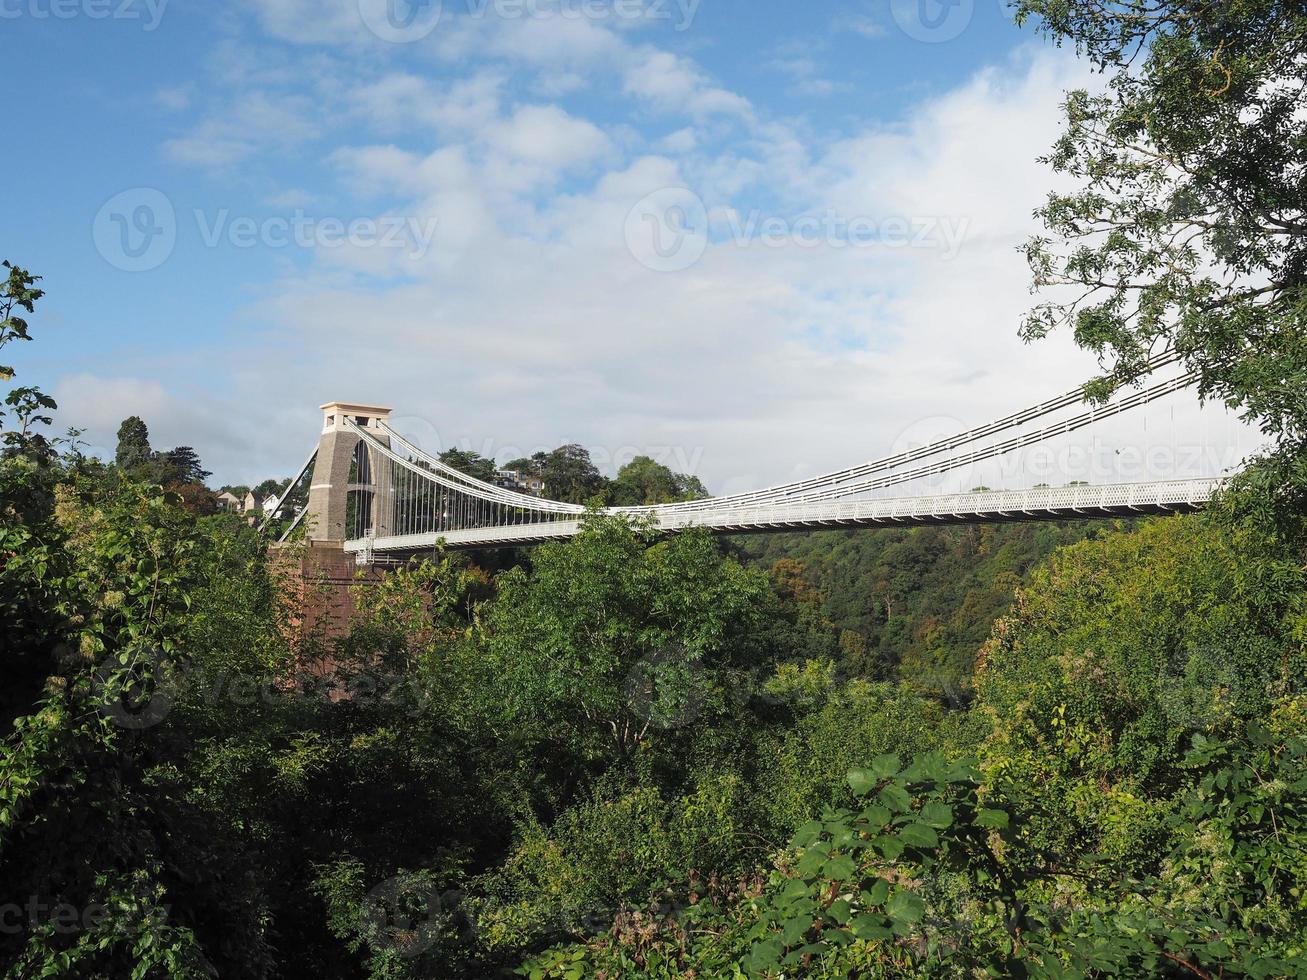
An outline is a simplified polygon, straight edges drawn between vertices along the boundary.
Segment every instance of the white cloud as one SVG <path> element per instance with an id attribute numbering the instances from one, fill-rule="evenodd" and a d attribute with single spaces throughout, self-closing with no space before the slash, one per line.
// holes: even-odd
<path id="1" fill-rule="evenodd" d="M 346 98 L 357 117 L 383 132 L 411 133 L 416 129 L 430 127 L 445 133 L 458 134 L 480 130 L 498 117 L 503 96 L 504 76 L 491 72 L 480 72 L 470 77 L 446 83 L 408 73 L 391 73 L 352 89 Z"/>
<path id="2" fill-rule="evenodd" d="M 414 194 L 425 185 L 421 175 L 423 160 L 418 155 L 391 145 L 376 145 L 365 147 L 345 147 L 334 151 L 330 159 L 340 170 L 353 192 L 364 197 L 385 193 Z"/>
<path id="3" fill-rule="evenodd" d="M 582 170 L 615 151 L 611 139 L 593 123 L 572 116 L 556 106 L 525 105 L 510 113 L 484 121 L 461 142 L 448 144 L 424 157 L 392 145 L 341 148 L 330 156 L 351 189 L 360 196 L 407 195 L 426 198 L 429 204 L 418 209 L 429 213 L 436 207 L 464 212 L 475 202 L 495 203 L 518 214 L 518 197 L 553 186 L 569 172 Z"/>
<path id="4" fill-rule="evenodd" d="M 303 44 L 338 43 L 344 41 L 363 40 L 367 37 L 365 26 L 359 13 L 358 0 L 246 0 L 268 33 L 280 39 Z"/>
<path id="5" fill-rule="evenodd" d="M 192 393 L 186 397 L 179 396 L 157 381 L 145 377 L 115 376 L 82 373 L 61 378 L 52 391 L 59 406 L 57 422 L 76 426 L 85 430 L 80 439 L 85 445 L 83 452 L 111 461 L 115 452 L 118 428 L 124 418 L 135 415 L 145 419 L 150 430 L 151 444 L 158 451 L 181 445 L 203 447 L 202 455 L 218 456 L 229 467 L 235 454 L 247 440 L 224 423 L 224 413 L 212 399 Z"/>
<path id="6" fill-rule="evenodd" d="M 747 99 L 711 84 L 703 73 L 694 63 L 683 57 L 650 47 L 644 47 L 635 52 L 636 57 L 623 74 L 623 91 L 642 99 L 659 111 L 684 113 L 697 117 L 721 115 L 751 116 L 751 108 Z"/>
<path id="7" fill-rule="evenodd" d="M 657 142 L 656 146 L 659 151 L 676 154 L 685 154 L 695 149 L 698 144 L 698 137 L 694 129 L 690 127 L 686 127 L 669 134 Z"/>
<path id="8" fill-rule="evenodd" d="M 210 168 L 223 168 L 246 160 L 258 153 L 271 150 L 281 152 L 313 139 L 318 133 L 317 112 L 311 99 L 297 94 L 274 95 L 260 90 L 243 94 L 237 102 L 220 113 L 201 122 L 186 135 L 164 142 L 164 154 L 176 162 Z"/>
<path id="9" fill-rule="evenodd" d="M 255 153 L 256 147 L 248 141 L 223 136 L 219 127 L 207 125 L 198 128 L 187 136 L 166 141 L 163 148 L 166 156 L 174 162 L 210 169 L 224 168 L 248 158 Z"/>
<path id="10" fill-rule="evenodd" d="M 836 30 L 849 31 L 860 35 L 867 39 L 876 40 L 886 37 L 889 33 L 887 27 L 867 15 L 855 14 L 842 14 L 836 17 L 834 24 Z"/>
<path id="11" fill-rule="evenodd" d="M 558 170 L 565 170 L 588 163 L 612 149 L 609 139 L 600 129 L 587 121 L 573 117 L 556 106 L 524 106 L 507 119 L 500 121 L 489 127 L 485 135 L 487 142 L 497 151 L 516 160 L 525 161 Z"/>
<path id="12" fill-rule="evenodd" d="M 619 62 L 627 49 L 627 42 L 603 20 L 553 16 L 534 16 L 502 17 L 484 15 L 480 16 L 446 16 L 433 38 L 434 48 L 444 60 L 458 61 L 473 57 L 500 59 L 518 65 L 541 69 L 563 68 L 574 70 Z"/>
<path id="13" fill-rule="evenodd" d="M 192 441 L 225 481 L 283 473 L 300 460 L 317 431 L 316 404 L 334 398 L 390 403 L 444 446 L 462 444 L 499 457 L 576 439 L 611 460 L 625 447 L 675 447 L 715 491 L 739 490 L 875 457 L 914 422 L 947 415 L 961 426 L 1003 414 L 1070 387 L 1092 369 L 1065 336 L 1028 348 L 1016 339 L 1017 321 L 1029 304 L 1027 271 L 1017 251 L 1051 177 L 1035 160 L 1057 135 L 1061 90 L 1084 82 L 1084 72 L 1067 52 L 1023 53 L 918 106 L 900 126 L 867 121 L 839 139 L 797 130 L 716 83 L 694 60 L 585 20 L 452 18 L 401 71 L 384 58 L 355 57 L 343 73 L 306 56 L 302 82 L 316 97 L 283 95 L 295 65 L 222 54 L 223 75 L 243 97 L 168 147 L 173 157 L 217 165 L 318 139 L 341 191 L 438 228 L 430 248 L 417 255 L 357 247 L 332 250 L 273 283 L 248 313 L 264 325 L 263 341 L 279 356 L 244 356 L 223 405 L 198 414 L 161 386 L 84 377 L 67 380 L 68 416 L 140 413 L 193 427 Z M 628 217 L 641 198 L 668 187 L 693 187 L 714 219 L 714 238 L 700 261 L 677 273 L 658 273 L 640 264 L 627 248 Z M 805 245 L 730 240 L 760 219 L 828 215 L 838 222 L 946 221 L 966 232 L 956 256 L 938 247 Z M 294 41 L 343 39 L 347 18 L 338 4 L 314 5 L 315 25 L 300 0 L 257 0 L 267 30 Z M 828 83 L 811 60 L 791 54 L 786 70 L 819 89 Z M 328 126 L 332 117 L 351 123 L 348 142 Z M 587 98 L 564 101 L 584 80 Z"/>
<path id="14" fill-rule="evenodd" d="M 155 94 L 154 100 L 157 105 L 169 111 L 178 112 L 186 109 L 191 105 L 192 94 L 188 86 L 170 86 L 159 89 Z"/>
<path id="15" fill-rule="evenodd" d="M 771 63 L 772 67 L 785 73 L 792 78 L 795 90 L 802 94 L 818 97 L 826 97 L 842 91 L 849 91 L 852 87 L 846 83 L 839 83 L 822 76 L 815 60 L 807 56 L 786 56 L 777 58 Z"/>
<path id="16" fill-rule="evenodd" d="M 431 256 L 408 267 L 409 281 L 377 293 L 324 275 L 286 282 L 259 312 L 310 346 L 318 335 L 334 337 L 315 370 L 351 386 L 328 397 L 385 398 L 407 415 L 424 415 L 446 443 L 543 445 L 574 437 L 612 456 L 621 446 L 677 446 L 687 460 L 702 450 L 701 473 L 716 490 L 739 489 L 867 458 L 886 448 L 912 420 L 947 415 L 969 424 L 1063 390 L 1088 373 L 1087 360 L 1062 339 L 1027 349 L 1014 337 L 1018 317 L 1027 305 L 1027 273 L 1016 250 L 1049 178 L 1033 161 L 1055 133 L 1060 88 L 1081 79 L 1071 59 L 1049 54 L 983 73 L 959 89 L 919 107 L 906 127 L 875 126 L 811 154 L 793 133 L 773 123 L 754 129 L 755 154 L 708 156 L 685 135 L 603 174 L 589 187 L 530 206 L 518 196 L 539 188 L 518 183 L 510 165 L 529 151 L 551 170 L 604 153 L 604 141 L 581 121 L 537 106 L 514 111 L 482 130 L 497 167 L 474 161 L 466 147 L 445 147 L 423 157 L 390 146 L 340 151 L 335 159 L 356 183 L 409 190 L 413 213 L 440 215 L 441 240 Z M 935 249 L 806 247 L 718 240 L 693 267 L 678 273 L 655 273 L 637 263 L 625 247 L 624 225 L 633 203 L 657 188 L 689 184 L 703 189 L 709 205 L 748 215 L 754 195 L 789 202 L 774 214 L 831 211 L 848 216 L 964 219 L 968 235 L 952 261 Z"/>

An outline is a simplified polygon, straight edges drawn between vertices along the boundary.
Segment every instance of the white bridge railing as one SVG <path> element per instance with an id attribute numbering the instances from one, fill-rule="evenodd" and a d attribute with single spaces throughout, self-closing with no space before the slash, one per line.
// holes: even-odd
<path id="1" fill-rule="evenodd" d="M 657 529 L 672 532 L 698 526 L 726 533 L 771 530 L 1013 521 L 1028 520 L 1041 521 L 1151 514 L 1193 510 L 1208 502 L 1225 481 L 1220 478 L 1093 486 L 1040 487 L 1013 491 L 979 491 L 947 495 L 817 501 L 727 506 L 693 514 L 651 507 L 646 513 Z M 520 544 L 573 537 L 580 530 L 581 520 L 575 519 L 365 538 L 345 542 L 345 550 L 366 555 L 429 550 L 441 542 L 453 549 Z M 631 507 L 609 512 L 633 516 Z"/>

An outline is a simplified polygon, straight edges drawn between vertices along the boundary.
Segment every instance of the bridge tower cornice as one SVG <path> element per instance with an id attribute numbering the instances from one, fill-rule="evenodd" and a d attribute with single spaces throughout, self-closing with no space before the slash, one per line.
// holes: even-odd
<path id="1" fill-rule="evenodd" d="M 323 432 L 345 430 L 345 419 L 351 420 L 361 427 L 378 433 L 382 431 L 381 423 L 388 422 L 393 409 L 389 407 L 348 402 L 335 401 L 326 403 L 320 406 L 324 416 Z"/>

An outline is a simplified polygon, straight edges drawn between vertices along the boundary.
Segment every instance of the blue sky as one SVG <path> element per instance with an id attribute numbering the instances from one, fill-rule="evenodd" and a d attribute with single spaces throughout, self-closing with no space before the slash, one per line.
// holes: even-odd
<path id="1" fill-rule="evenodd" d="M 906 0 L 797 4 L 765 0 L 451 0 L 410 9 L 408 0 L 0 0 L 13 114 L 0 253 L 44 276 L 48 295 L 34 320 L 37 341 L 9 358 L 61 400 L 61 423 L 85 426 L 90 444 L 110 449 L 118 419 L 142 413 L 160 446 L 192 443 L 224 483 L 289 473 L 315 438 L 317 403 L 335 398 L 385 402 L 430 449 L 459 445 L 500 457 L 576 439 L 609 470 L 637 451 L 650 452 L 726 491 L 868 458 L 918 430 L 969 423 L 1069 387 L 1090 365 L 1063 337 L 1030 350 L 1015 338 L 1028 278 L 1015 246 L 1037 227 L 1029 216 L 1053 180 L 1034 159 L 1056 138 L 1061 90 L 1090 80 L 1083 64 L 1012 24 L 1001 0 Z"/>

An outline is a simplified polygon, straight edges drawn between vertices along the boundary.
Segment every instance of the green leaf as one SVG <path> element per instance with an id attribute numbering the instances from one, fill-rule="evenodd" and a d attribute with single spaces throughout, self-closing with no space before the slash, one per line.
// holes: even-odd
<path id="1" fill-rule="evenodd" d="M 889 778 L 897 774 L 900 770 L 900 760 L 898 756 L 893 754 L 886 754 L 877 757 L 872 763 L 871 770 L 879 779 Z"/>
<path id="2" fill-rule="evenodd" d="M 822 830 L 822 822 L 813 820 L 800 827 L 795 833 L 793 838 L 793 842 L 796 846 L 805 847 L 812 843 L 819 835 Z"/>
<path id="3" fill-rule="evenodd" d="M 791 900 L 796 899 L 809 893 L 809 886 L 807 882 L 802 879 L 791 879 L 781 891 L 779 895 L 780 899 L 785 900 Z"/>
<path id="4" fill-rule="evenodd" d="M 797 866 L 798 873 L 806 877 L 817 874 L 823 867 L 827 860 L 826 854 L 820 851 L 809 849 L 800 859 Z"/>
<path id="5" fill-rule="evenodd" d="M 982 808 L 977 811 L 974 822 L 977 826 L 998 829 L 1006 829 L 1009 824 L 1009 815 L 1006 811 L 989 808 Z"/>
<path id="6" fill-rule="evenodd" d="M 753 972 L 764 972 L 768 969 L 775 966 L 779 958 L 783 948 L 781 940 L 775 937 L 771 937 L 754 945 L 750 953 L 749 962 L 750 967 Z"/>
<path id="7" fill-rule="evenodd" d="M 890 891 L 890 886 L 889 882 L 882 878 L 878 878 L 871 888 L 863 892 L 863 902 L 868 905 L 873 906 L 877 906 L 881 905 L 888 899 Z"/>
<path id="8" fill-rule="evenodd" d="M 907 845 L 922 848 L 933 848 L 939 845 L 939 840 L 935 830 L 923 823 L 911 823 L 899 829 L 899 838 Z"/>
<path id="9" fill-rule="evenodd" d="M 890 783 L 883 787 L 878 794 L 878 800 L 893 812 L 898 813 L 906 812 L 911 807 L 911 797 L 903 788 L 894 783 Z"/>
<path id="10" fill-rule="evenodd" d="M 822 872 L 829 878 L 839 881 L 845 880 L 852 876 L 856 870 L 856 864 L 850 856 L 840 855 L 827 861 Z"/>
<path id="11" fill-rule="evenodd" d="M 884 806 L 877 804 L 872 804 L 862 811 L 861 817 L 872 827 L 879 828 L 889 823 L 892 817 L 891 812 Z"/>
<path id="12" fill-rule="evenodd" d="M 939 802 L 930 802 L 923 806 L 920 816 L 922 822 L 936 829 L 945 829 L 953 824 L 953 812 L 950 806 Z"/>
<path id="13" fill-rule="evenodd" d="M 888 920 L 879 915 L 863 913 L 852 919 L 851 929 L 857 938 L 867 941 L 885 941 L 893 938 L 893 932 L 888 926 Z"/>
<path id="14" fill-rule="evenodd" d="M 896 860 L 901 856 L 905 848 L 904 844 L 898 837 L 886 835 L 876 839 L 875 845 L 886 859 L 891 861 Z"/>
<path id="15" fill-rule="evenodd" d="M 863 796 L 870 792 L 880 780 L 872 770 L 865 768 L 853 768 L 848 773 L 847 779 L 850 787 L 856 795 Z"/>
<path id="16" fill-rule="evenodd" d="M 925 903 L 920 897 L 910 890 L 903 889 L 895 893 L 886 907 L 886 914 L 897 923 L 913 924 L 923 917 L 925 910 Z"/>
<path id="17" fill-rule="evenodd" d="M 807 932 L 810 924 L 806 919 L 795 918 L 786 921 L 782 927 L 781 939 L 785 946 L 792 946 L 799 942 Z"/>

